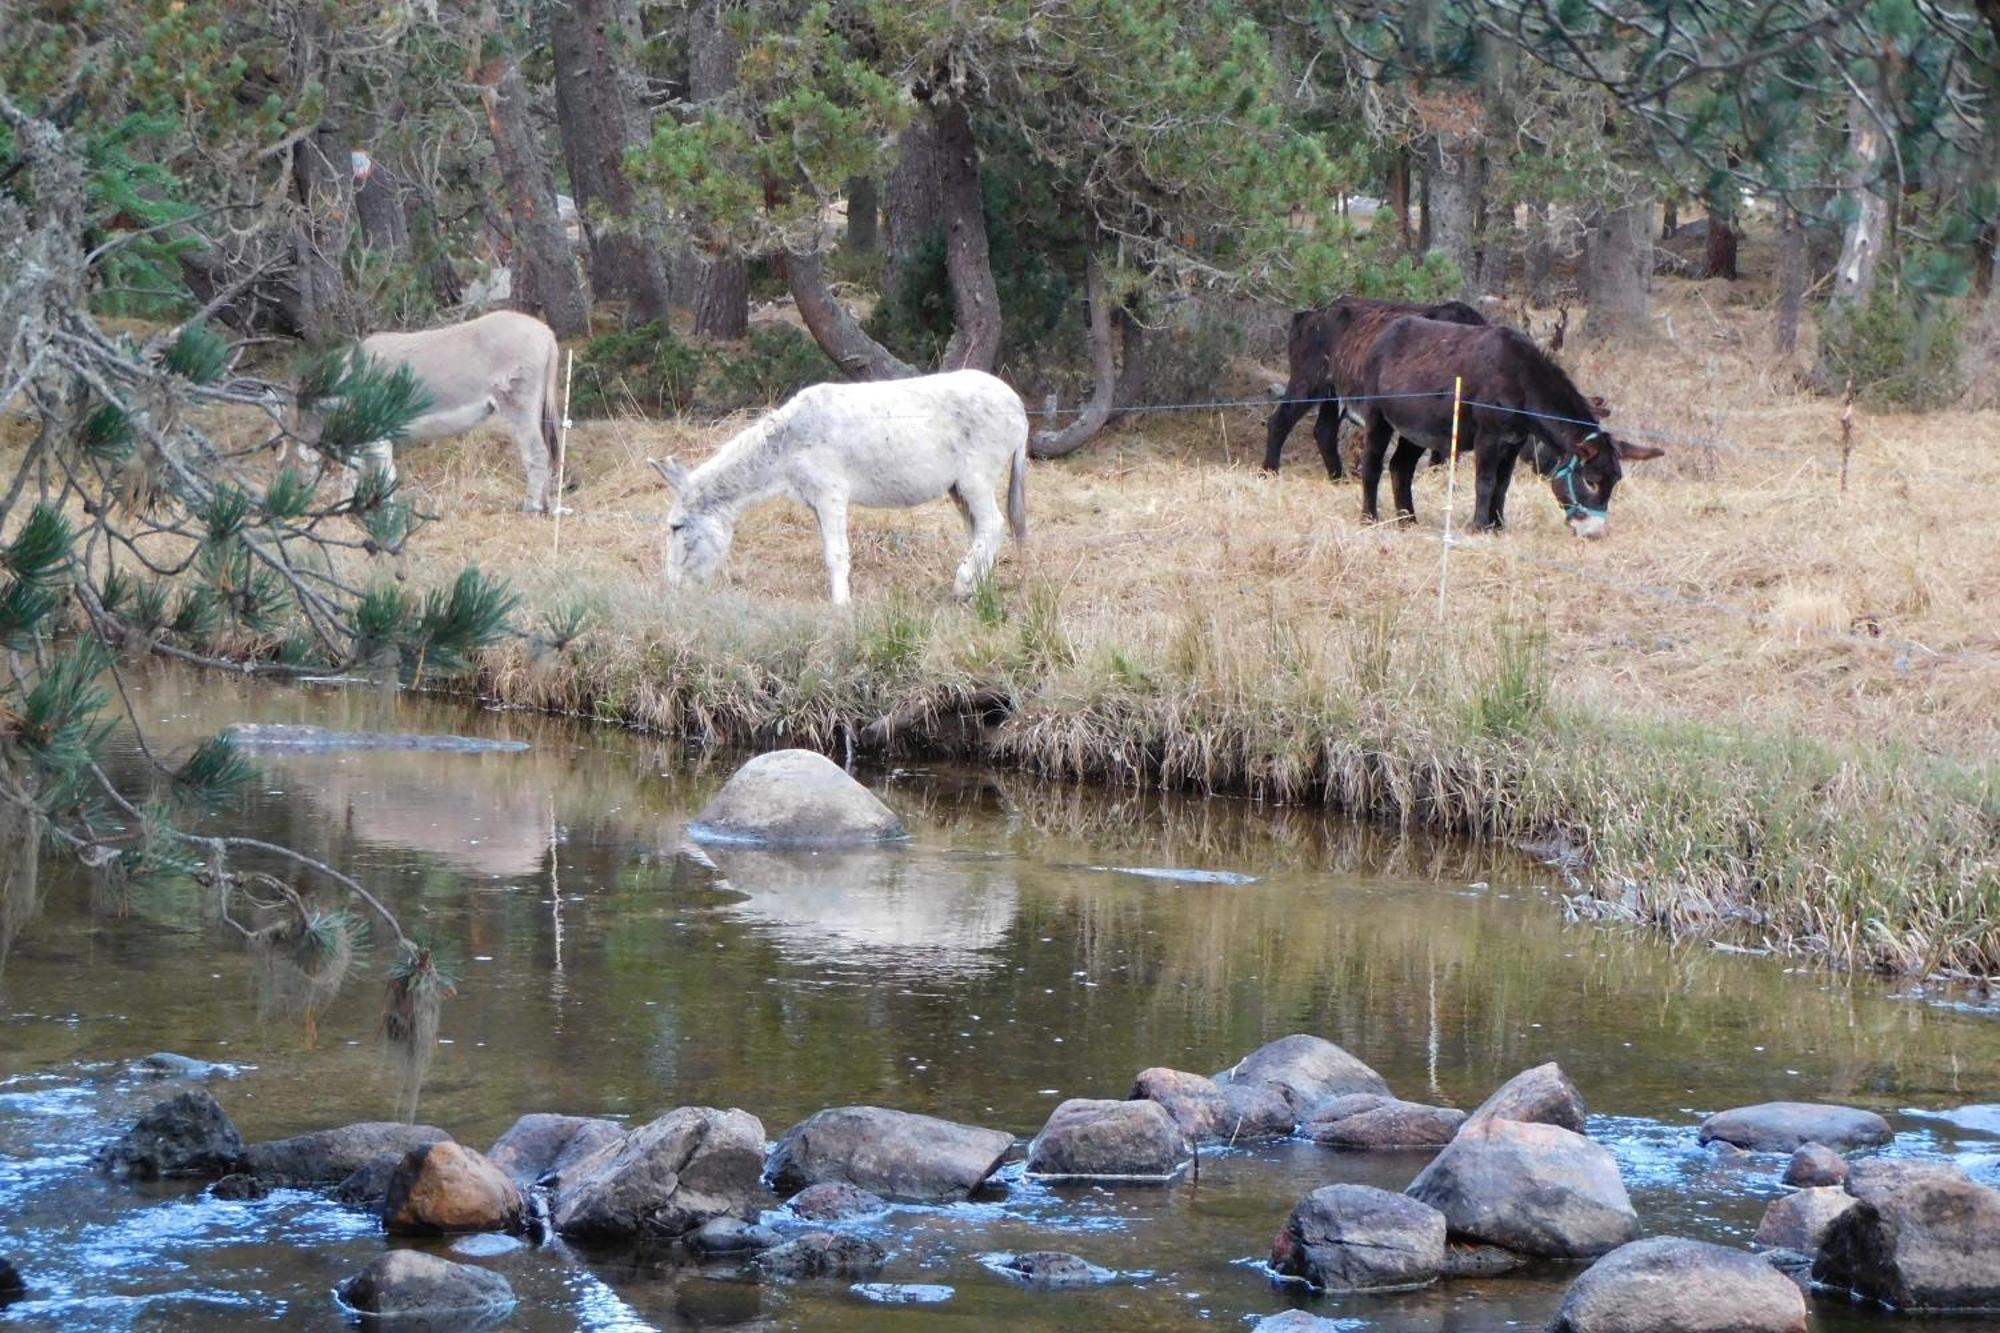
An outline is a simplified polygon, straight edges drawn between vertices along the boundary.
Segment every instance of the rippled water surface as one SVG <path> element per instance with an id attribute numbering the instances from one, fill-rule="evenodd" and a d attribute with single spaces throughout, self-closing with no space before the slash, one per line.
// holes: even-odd
<path id="1" fill-rule="evenodd" d="M 159 1049 L 226 1063 L 236 1075 L 210 1085 L 249 1140 L 408 1114 L 482 1147 L 524 1111 L 562 1111 L 641 1122 L 682 1103 L 743 1107 L 775 1135 L 826 1105 L 876 1102 L 1032 1134 L 1062 1097 L 1121 1095 L 1148 1064 L 1211 1071 L 1286 1032 L 1319 1032 L 1370 1062 L 1403 1097 L 1469 1106 L 1522 1066 L 1558 1058 L 1592 1103 L 1595 1135 L 1616 1151 L 1646 1229 L 1746 1244 L 1783 1161 L 1719 1158 L 1695 1146 L 1693 1127 L 1708 1110 L 1773 1098 L 1842 1100 L 1888 1114 L 1902 1153 L 1953 1157 L 1982 1180 L 2000 1182 L 2000 1021 L 1976 1004 L 1952 1004 L 1611 927 L 1565 924 L 1549 872 L 1510 856 L 1402 843 L 1311 813 L 1050 788 L 1007 774 L 915 767 L 864 775 L 912 824 L 907 849 L 815 855 L 720 851 L 709 869 L 678 855 L 682 826 L 729 769 L 659 740 L 391 695 L 164 674 L 146 684 L 141 708 L 170 750 L 236 719 L 519 737 L 527 753 L 266 755 L 256 793 L 212 821 L 288 842 L 352 870 L 416 932 L 443 943 L 461 980 L 427 1065 L 393 1057 L 382 1039 L 384 939 L 330 1002 L 261 967 L 193 884 L 121 891 L 0 850 L 0 1248 L 33 1286 L 0 1320 L 77 1329 L 341 1325 L 329 1289 L 385 1245 L 374 1220 L 304 1192 L 222 1203 L 183 1183 L 136 1186 L 92 1177 L 87 1153 L 172 1086 L 136 1077 L 129 1062 Z M 1308 1301 L 1257 1267 L 1294 1199 L 1315 1185 L 1348 1179 L 1400 1189 L 1422 1157 L 1349 1154 L 1289 1143 L 1203 1154 L 1199 1175 L 1167 1188 L 1050 1188 L 1007 1173 L 988 1199 L 951 1208 L 900 1208 L 864 1227 L 893 1252 L 883 1284 L 923 1284 L 931 1303 L 896 1305 L 838 1283 L 762 1284 L 660 1255 L 525 1248 L 476 1260 L 508 1275 L 522 1301 L 507 1328 L 1232 1328 L 1296 1302 L 1362 1330 L 1540 1328 L 1567 1274 L 1449 1284 L 1406 1296 Z M 982 1252 L 1069 1249 L 1121 1276 L 1086 1292 L 1025 1293 L 980 1265 Z M 1888 1327 L 1843 1307 L 1821 1306 L 1816 1328 Z M 1130 871 L 1231 871 L 1192 880 Z"/>

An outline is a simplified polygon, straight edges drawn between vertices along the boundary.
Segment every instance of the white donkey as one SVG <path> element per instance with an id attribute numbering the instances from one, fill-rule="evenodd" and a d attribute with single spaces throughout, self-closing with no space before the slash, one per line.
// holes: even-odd
<path id="1" fill-rule="evenodd" d="M 954 591 L 965 598 L 991 569 L 1004 536 L 995 490 L 1004 469 L 1008 475 L 1007 520 L 1017 541 L 1025 541 L 1028 423 L 1022 400 L 1005 383 L 981 371 L 965 370 L 916 378 L 808 387 L 728 441 L 712 458 L 691 470 L 672 460 L 653 463 L 676 495 L 668 520 L 667 581 L 706 580 L 723 564 L 741 513 L 762 501 L 788 496 L 814 510 L 835 605 L 849 602 L 848 506 L 909 507 L 949 494 L 957 504 L 971 534 L 971 548 L 955 572 Z"/>
<path id="2" fill-rule="evenodd" d="M 503 309 L 460 324 L 425 331 L 376 333 L 362 340 L 357 349 L 385 371 L 406 365 L 428 397 L 428 407 L 403 432 L 405 441 L 417 442 L 459 435 L 491 423 L 514 441 L 525 476 L 524 512 L 548 511 L 554 504 L 552 469 L 558 461 L 559 439 L 556 428 L 558 348 L 556 336 L 545 323 L 529 315 Z M 363 454 L 392 478 L 395 474 L 390 444 L 385 440 L 368 445 Z"/>

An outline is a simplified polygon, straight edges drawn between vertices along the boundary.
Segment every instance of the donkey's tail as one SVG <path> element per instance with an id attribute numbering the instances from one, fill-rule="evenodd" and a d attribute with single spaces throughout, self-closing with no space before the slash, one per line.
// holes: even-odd
<path id="1" fill-rule="evenodd" d="M 1025 489 L 1028 461 L 1026 433 L 1014 449 L 1011 460 L 1007 502 L 1007 517 L 1015 542 L 1025 544 L 1027 537 L 1027 513 Z"/>
<path id="2" fill-rule="evenodd" d="M 558 417 L 558 372 L 561 353 L 558 344 L 551 338 L 544 373 L 544 389 L 540 419 L 540 428 L 550 465 L 551 486 L 555 484 L 554 479 L 562 474 L 562 445 Z M 558 495 L 552 504 L 560 504 L 562 499 Z"/>

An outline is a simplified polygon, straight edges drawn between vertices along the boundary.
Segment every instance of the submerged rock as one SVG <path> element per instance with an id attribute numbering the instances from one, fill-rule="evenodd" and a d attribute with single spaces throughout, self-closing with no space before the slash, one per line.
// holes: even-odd
<path id="1" fill-rule="evenodd" d="M 1236 1141 L 1289 1135 L 1294 1128 L 1294 1116 L 1281 1091 L 1261 1084 L 1219 1084 L 1204 1076 L 1157 1066 L 1143 1071 L 1135 1079 L 1129 1099 L 1155 1101 L 1164 1107 L 1190 1141 Z"/>
<path id="2" fill-rule="evenodd" d="M 1507 1274 L 1527 1266 L 1532 1261 L 1526 1256 L 1498 1246 L 1453 1241 L 1446 1244 L 1441 1274 L 1444 1278 L 1484 1278 Z"/>
<path id="3" fill-rule="evenodd" d="M 903 822 L 876 796 L 829 759 L 812 751 L 793 749 L 764 753 L 742 765 L 688 827 L 688 836 L 698 842 L 736 842 L 775 845 L 839 846 L 880 842 L 907 837 Z"/>
<path id="4" fill-rule="evenodd" d="M 1386 1097 L 1392 1095 L 1386 1082 L 1369 1066 L 1334 1044 L 1308 1034 L 1295 1034 L 1267 1043 L 1231 1068 L 1216 1075 L 1215 1081 L 1222 1084 L 1271 1087 L 1283 1095 L 1295 1122 L 1304 1118 L 1312 1109 L 1333 1098 L 1348 1093 L 1370 1093 Z"/>
<path id="5" fill-rule="evenodd" d="M 1378 1150 L 1436 1148 L 1447 1144 L 1467 1118 L 1462 1111 L 1365 1094 L 1352 1094 L 1334 1099 L 1316 1109 L 1300 1131 L 1307 1137 L 1326 1146 L 1355 1150 Z"/>
<path id="6" fill-rule="evenodd" d="M 240 1071 L 234 1066 L 206 1061 L 170 1052 L 157 1052 L 134 1062 L 132 1072 L 143 1077 L 159 1079 L 176 1079 L 195 1082 L 232 1078 Z"/>
<path id="7" fill-rule="evenodd" d="M 452 753 L 524 752 L 531 747 L 523 741 L 450 735 L 402 734 L 337 731 L 310 725 L 238 723 L 225 728 L 222 734 L 238 748 L 326 752 L 358 750 L 383 751 L 426 751 Z"/>
<path id="8" fill-rule="evenodd" d="M 1294 1309 L 1262 1317 L 1256 1321 L 1254 1327 L 1257 1333 L 1332 1333 L 1336 1330 L 1346 1330 L 1352 1327 L 1350 1323 L 1318 1316 L 1302 1310 Z"/>
<path id="9" fill-rule="evenodd" d="M 1556 1125 L 1578 1134 L 1586 1134 L 1587 1109 L 1580 1094 L 1558 1064 L 1549 1062 L 1518 1073 L 1494 1092 L 1465 1119 L 1467 1126 L 1497 1119 Z"/>
<path id="10" fill-rule="evenodd" d="M 381 1215 L 385 1229 L 391 1234 L 420 1235 L 462 1231 L 514 1231 L 523 1227 L 526 1211 L 524 1198 L 512 1179 L 493 1162 L 474 1150 L 448 1140 L 414 1148 L 399 1161 L 388 1181 Z"/>
<path id="11" fill-rule="evenodd" d="M 384 1122 L 363 1122 L 250 1146 L 243 1151 L 243 1170 L 277 1184 L 309 1187 L 339 1185 L 362 1168 L 385 1158 L 398 1160 L 412 1148 L 450 1139 L 450 1135 L 434 1126 Z"/>
<path id="12" fill-rule="evenodd" d="M 1164 1107 L 1158 1102 L 1070 1099 L 1057 1106 L 1029 1147 L 1026 1168 L 1032 1175 L 1116 1178 L 1168 1178 L 1180 1170 L 1186 1155 L 1186 1137 Z"/>
<path id="13" fill-rule="evenodd" d="M 1810 1141 L 1840 1151 L 1889 1144 L 1894 1134 L 1882 1116 L 1862 1109 L 1820 1103 L 1772 1102 L 1722 1111 L 1705 1118 L 1699 1130 L 1699 1141 L 1704 1144 L 1718 1140 L 1752 1151 L 1792 1153 Z"/>
<path id="14" fill-rule="evenodd" d="M 1600 1255 L 1634 1238 L 1639 1226 L 1615 1159 L 1606 1148 L 1559 1126 L 1490 1120 L 1465 1127 L 1408 1187 L 1406 1194 L 1443 1212 L 1453 1238 L 1494 1245 L 1526 1255 L 1547 1258 L 1586 1258 Z"/>
<path id="15" fill-rule="evenodd" d="M 92 1159 L 96 1169 L 113 1175 L 150 1179 L 165 1176 L 220 1176 L 234 1170 L 244 1151 L 241 1137 L 226 1113 L 209 1093 L 199 1089 L 185 1091 L 153 1105 L 118 1139 L 99 1149 Z"/>
<path id="16" fill-rule="evenodd" d="M 875 1276 L 886 1262 L 887 1254 L 881 1245 L 865 1237 L 816 1230 L 762 1251 L 754 1261 L 760 1270 L 771 1276 L 796 1279 L 833 1278 L 864 1280 Z"/>
<path id="17" fill-rule="evenodd" d="M 951 1300 L 955 1293 L 951 1286 L 938 1284 L 877 1283 L 856 1283 L 849 1289 L 858 1297 L 878 1304 L 901 1305 L 917 1305 L 938 1304 Z"/>
<path id="18" fill-rule="evenodd" d="M 1828 1225 L 1811 1274 L 1817 1283 L 1905 1311 L 2000 1311 L 2000 1192 L 1972 1181 L 1951 1165 L 1900 1162 L 1856 1164 L 1845 1186 L 1856 1202 Z"/>
<path id="19" fill-rule="evenodd" d="M 224 1176 L 214 1182 L 207 1191 L 210 1196 L 224 1201 L 253 1201 L 265 1198 L 270 1194 L 272 1188 L 269 1183 L 249 1174 L 236 1173 Z"/>
<path id="20" fill-rule="evenodd" d="M 1753 1244 L 1762 1248 L 1793 1251 L 1809 1254 L 1816 1253 L 1833 1222 L 1855 1204 L 1855 1199 L 1839 1187 L 1806 1188 L 1774 1200 L 1768 1206 L 1753 1236 Z"/>
<path id="21" fill-rule="evenodd" d="M 940 1202 L 964 1199 L 997 1168 L 1015 1141 L 1008 1133 L 880 1107 L 854 1106 L 824 1109 L 789 1129 L 773 1148 L 765 1167 L 773 1188 L 785 1195 L 824 1181 L 841 1181 L 894 1201 Z"/>
<path id="22" fill-rule="evenodd" d="M 4 1258 L 0 1258 L 0 1307 L 23 1296 L 27 1290 L 27 1285 L 23 1277 L 12 1263 Z"/>
<path id="23" fill-rule="evenodd" d="M 787 1207 L 794 1215 L 809 1221 L 832 1222 L 880 1214 L 888 1208 L 887 1202 L 874 1193 L 842 1181 L 826 1181 L 808 1187 L 788 1200 Z"/>
<path id="24" fill-rule="evenodd" d="M 464 1235 L 455 1239 L 450 1247 L 452 1253 L 469 1258 L 495 1258 L 524 1248 L 525 1242 L 517 1236 L 503 1233 L 482 1232 Z"/>
<path id="25" fill-rule="evenodd" d="M 460 1327 L 504 1314 L 515 1305 L 514 1291 L 503 1276 L 477 1267 L 455 1263 L 421 1251 L 399 1248 L 382 1254 L 336 1288 L 340 1301 L 359 1313 L 396 1320 L 397 1329 Z"/>
<path id="26" fill-rule="evenodd" d="M 556 1114 L 536 1113 L 521 1116 L 491 1147 L 485 1156 L 523 1188 L 559 1177 L 565 1169 L 579 1163 L 626 1133 L 624 1127 L 610 1120 Z"/>
<path id="27" fill-rule="evenodd" d="M 1091 1263 L 1074 1254 L 1056 1251 L 996 1252 L 979 1256 L 979 1262 L 990 1270 L 1025 1286 L 1044 1290 L 1065 1289 L 1097 1285 L 1111 1281 L 1117 1276 L 1114 1271 Z"/>
<path id="28" fill-rule="evenodd" d="M 1447 1227 L 1442 1213 L 1411 1198 L 1363 1185 L 1337 1184 L 1314 1190 L 1300 1201 L 1273 1241 L 1270 1264 L 1278 1273 L 1303 1279 L 1316 1288 L 1334 1291 L 1394 1290 L 1426 1285 L 1438 1278 L 1444 1261 Z"/>
<path id="29" fill-rule="evenodd" d="M 1656 1237 L 1627 1244 L 1606 1254 L 1572 1284 L 1547 1331 L 1552 1333 L 1806 1333 L 1807 1309 L 1803 1292 L 1788 1278 L 1756 1257 L 1719 1246 L 1677 1237 Z"/>
<path id="30" fill-rule="evenodd" d="M 754 1253 L 779 1245 L 781 1238 L 773 1229 L 732 1217 L 719 1217 L 708 1220 L 685 1238 L 685 1245 L 697 1255 L 716 1256 Z"/>
<path id="31" fill-rule="evenodd" d="M 1784 1184 L 1802 1187 L 1835 1186 L 1843 1184 L 1850 1168 L 1844 1158 L 1823 1144 L 1811 1142 L 1803 1145 L 1795 1151 L 1782 1178 Z"/>
<path id="32" fill-rule="evenodd" d="M 348 1208 L 379 1214 L 388 1192 L 390 1182 L 402 1160 L 402 1154 L 386 1153 L 369 1160 L 333 1187 L 333 1198 Z"/>
<path id="33" fill-rule="evenodd" d="M 550 1213 L 556 1229 L 568 1238 L 617 1239 L 641 1237 L 659 1240 L 678 1239 L 715 1217 L 754 1218 L 764 1197 L 761 1182 L 764 1134 L 761 1122 L 743 1111 L 683 1106 L 629 1133 L 564 1173 Z"/>

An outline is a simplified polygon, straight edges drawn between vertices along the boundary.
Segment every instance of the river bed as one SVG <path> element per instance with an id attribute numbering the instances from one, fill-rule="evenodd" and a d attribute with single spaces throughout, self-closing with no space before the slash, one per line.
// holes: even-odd
<path id="1" fill-rule="evenodd" d="M 118 1183 L 91 1175 L 87 1155 L 173 1086 L 131 1072 L 136 1058 L 166 1050 L 227 1066 L 209 1086 L 250 1141 L 362 1120 L 416 1118 L 483 1149 L 521 1113 L 558 1110 L 638 1124 L 683 1103 L 743 1107 L 774 1137 L 820 1107 L 871 1102 L 1032 1134 L 1063 1097 L 1123 1097 L 1141 1067 L 1218 1070 L 1269 1039 L 1302 1030 L 1336 1041 L 1382 1073 L 1400 1097 L 1470 1107 L 1520 1068 L 1556 1058 L 1591 1104 L 1591 1132 L 1616 1153 L 1645 1230 L 1744 1245 L 1778 1184 L 1783 1158 L 1725 1158 L 1696 1146 L 1695 1125 L 1711 1110 L 1772 1099 L 1840 1101 L 1881 1111 L 1899 1131 L 1894 1153 L 1954 1159 L 1978 1180 L 2000 1185 L 2000 1110 L 1957 1111 L 2000 1100 L 2000 1016 L 1978 1005 L 1619 927 L 1565 921 L 1556 874 L 1512 853 L 1398 839 L 1310 811 L 1053 787 L 1010 774 L 918 765 L 862 774 L 911 824 L 907 848 L 822 855 L 715 854 L 723 879 L 679 854 L 682 828 L 733 762 L 654 737 L 368 689 L 282 686 L 159 670 L 136 695 L 155 744 L 176 752 L 231 721 L 288 722 L 368 731 L 451 732 L 528 741 L 525 752 L 257 754 L 263 780 L 210 824 L 284 841 L 355 873 L 416 933 L 441 944 L 459 980 L 427 1063 L 394 1057 L 382 1036 L 386 937 L 308 1025 L 295 989 L 274 982 L 191 882 L 114 890 L 52 860 L 38 876 L 0 875 L 0 1246 L 33 1288 L 0 1322 L 73 1329 L 343 1325 L 330 1289 L 385 1245 L 375 1220 L 300 1191 L 235 1203 L 205 1197 L 198 1182 Z M 1229 1327 L 1293 1305 L 1384 1333 L 1541 1327 L 1561 1296 L 1562 1273 L 1452 1283 L 1409 1295 L 1311 1299 L 1261 1269 L 1272 1235 L 1302 1192 L 1338 1180 L 1402 1188 L 1423 1154 L 1354 1154 L 1290 1142 L 1202 1153 L 1199 1174 L 1167 1187 L 1049 1186 L 1007 1169 L 987 1197 L 956 1207 L 900 1208 L 862 1226 L 893 1254 L 881 1281 L 949 1287 L 941 1304 L 888 1306 L 841 1283 L 759 1283 L 655 1255 L 525 1247 L 478 1261 L 506 1274 L 521 1300 L 506 1328 L 1051 1329 Z M 1023 1291 L 979 1265 L 982 1252 L 1067 1249 L 1121 1275 L 1104 1287 L 1055 1293 Z M 1821 1301 L 1816 1329 L 1888 1328 L 1893 1321 Z M 1936 1333 L 1990 1324 L 1924 1321 Z M 1156 870 L 1231 872 L 1184 880 Z"/>

